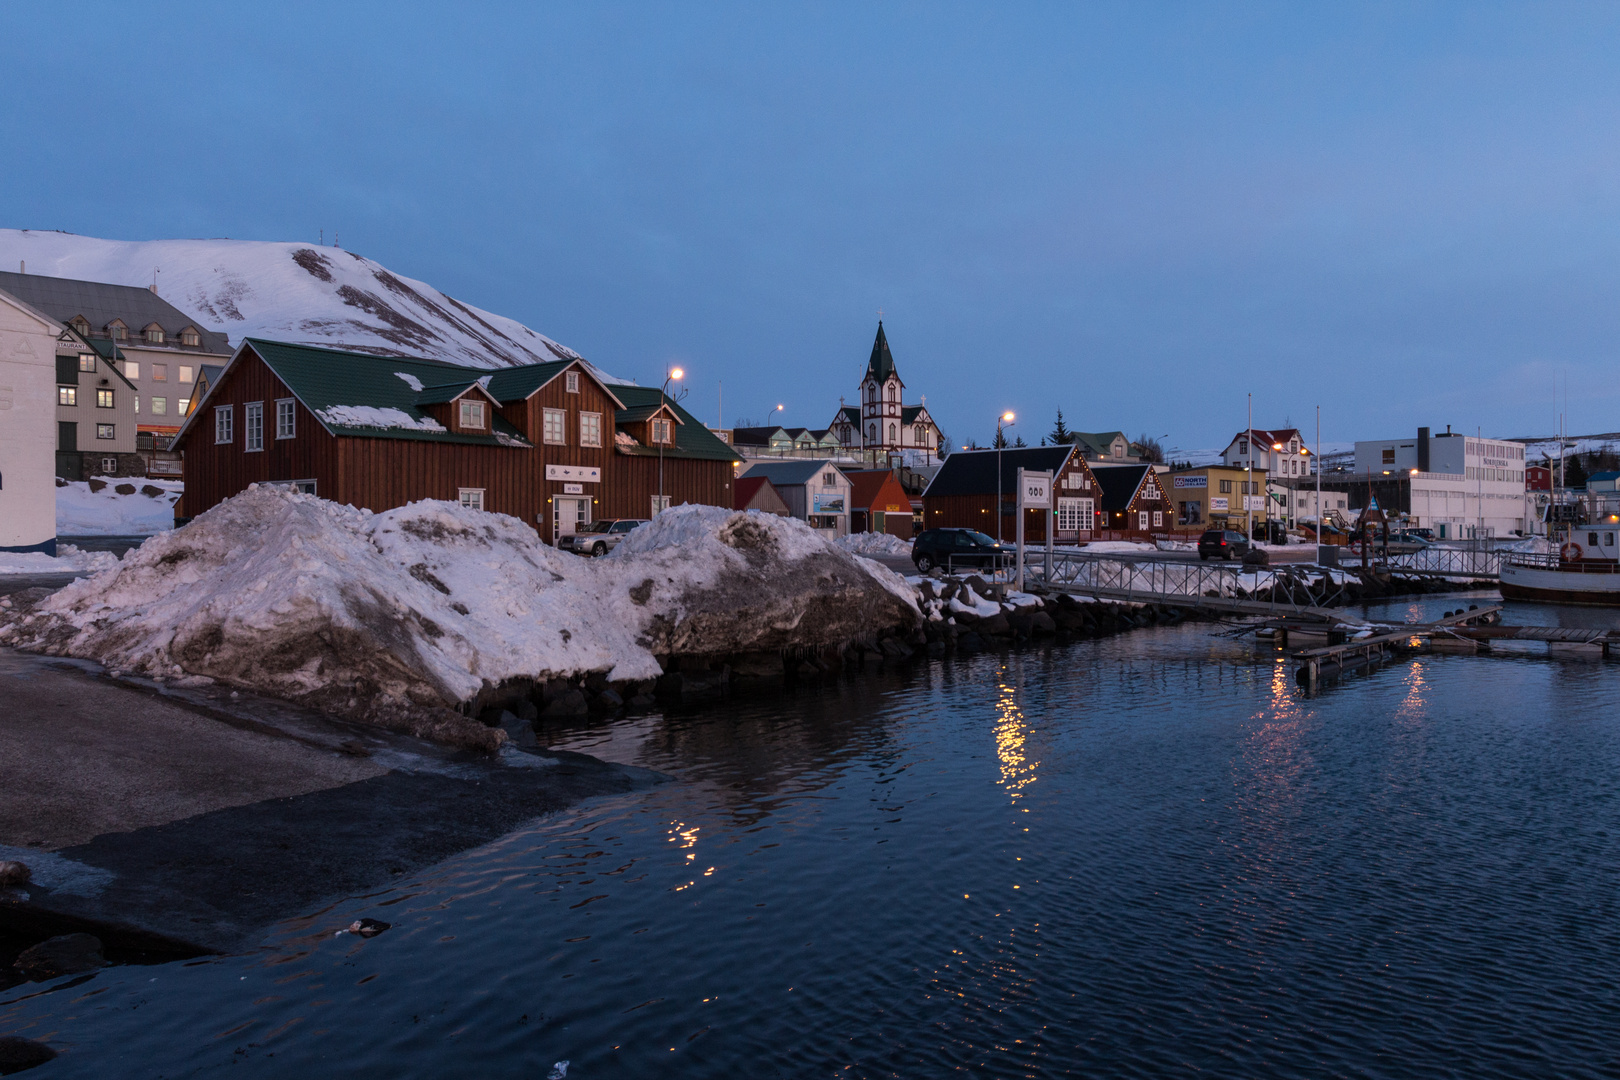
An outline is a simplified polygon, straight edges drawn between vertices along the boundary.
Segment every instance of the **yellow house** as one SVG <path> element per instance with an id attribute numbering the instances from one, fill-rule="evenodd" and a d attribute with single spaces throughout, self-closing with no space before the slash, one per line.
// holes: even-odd
<path id="1" fill-rule="evenodd" d="M 1266 471 L 1261 469 L 1250 470 L 1222 465 L 1213 465 L 1172 472 L 1160 478 L 1174 506 L 1176 527 L 1181 528 L 1230 528 L 1242 532 L 1251 515 L 1255 522 L 1265 521 L 1270 515 L 1269 502 L 1266 496 Z"/>

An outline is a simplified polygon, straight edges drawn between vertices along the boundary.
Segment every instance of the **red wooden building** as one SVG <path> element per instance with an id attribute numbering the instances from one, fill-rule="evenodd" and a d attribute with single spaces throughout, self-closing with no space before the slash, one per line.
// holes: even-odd
<path id="1" fill-rule="evenodd" d="M 1149 539 L 1155 534 L 1165 534 L 1173 524 L 1172 505 L 1151 464 L 1098 465 L 1093 474 L 1101 490 L 1101 497 L 1098 504 L 1098 527 L 1134 539 Z"/>
<path id="2" fill-rule="evenodd" d="M 449 500 L 521 518 L 549 542 L 596 517 L 649 517 L 662 507 L 689 503 L 732 507 L 733 450 L 657 389 L 603 383 L 579 360 L 494 370 L 247 339 L 191 410 L 173 445 L 184 453 L 185 492 L 175 511 L 178 519 L 197 515 L 254 483 L 285 484 L 336 501 L 378 511 L 425 499 Z"/>
<path id="3" fill-rule="evenodd" d="M 922 495 L 925 528 L 971 527 L 992 537 L 998 537 L 996 512 L 997 474 L 999 465 L 1002 509 L 999 538 L 1012 542 L 1018 533 L 1014 498 L 1019 467 L 1031 472 L 1051 471 L 1054 475 L 1053 506 L 1056 518 L 1055 543 L 1078 542 L 1091 539 L 1100 521 L 1099 489 L 1090 465 L 1075 445 L 1064 446 L 951 452 Z M 1046 514 L 1042 510 L 1025 510 L 1026 544 L 1046 543 Z"/>
<path id="4" fill-rule="evenodd" d="M 903 539 L 911 539 L 914 533 L 910 497 L 891 469 L 873 470 L 843 470 L 851 485 L 850 508 L 852 533 L 867 532 L 881 532 Z"/>
<path id="5" fill-rule="evenodd" d="M 737 510 L 755 510 L 780 516 L 790 516 L 791 510 L 769 479 L 764 476 L 741 476 L 734 481 L 734 496 L 733 507 Z"/>

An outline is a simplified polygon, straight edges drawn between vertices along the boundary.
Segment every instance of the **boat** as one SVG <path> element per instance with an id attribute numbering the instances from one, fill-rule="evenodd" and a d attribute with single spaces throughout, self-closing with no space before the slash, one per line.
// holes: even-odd
<path id="1" fill-rule="evenodd" d="M 1620 549 L 1617 545 L 1617 527 L 1612 522 L 1601 527 L 1576 526 L 1556 553 L 1541 554 L 1510 552 L 1503 555 L 1500 568 L 1500 590 L 1504 599 L 1551 603 L 1620 607 Z"/>

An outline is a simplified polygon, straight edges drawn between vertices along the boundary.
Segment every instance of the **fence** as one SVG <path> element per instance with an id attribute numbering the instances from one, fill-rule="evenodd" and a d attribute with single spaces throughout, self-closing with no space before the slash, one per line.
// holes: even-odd
<path id="1" fill-rule="evenodd" d="M 1392 555 L 1378 560 L 1390 568 L 1422 573 L 1432 573 L 1445 576 L 1492 578 L 1499 577 L 1503 551 L 1471 548 L 1426 547 L 1417 551 Z"/>
<path id="2" fill-rule="evenodd" d="M 1168 597 L 1246 599 L 1265 593 L 1265 600 L 1302 607 L 1328 606 L 1335 602 L 1341 589 L 1337 583 L 1325 590 L 1320 585 L 1325 573 L 1318 567 L 1288 565 L 1268 568 L 1247 568 L 1234 565 L 1163 559 L 1122 559 L 1073 551 L 1053 552 L 1051 573 L 1048 578 L 1044 551 L 1030 551 L 1024 574 L 1055 589 L 1143 599 Z"/>

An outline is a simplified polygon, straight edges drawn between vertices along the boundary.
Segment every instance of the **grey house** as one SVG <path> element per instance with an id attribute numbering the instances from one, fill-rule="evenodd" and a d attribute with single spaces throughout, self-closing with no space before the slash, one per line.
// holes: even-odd
<path id="1" fill-rule="evenodd" d="M 807 521 L 813 527 L 831 536 L 848 535 L 850 528 L 851 483 L 840 469 L 829 461 L 811 459 L 758 462 L 747 467 L 741 475 L 747 477 L 766 477 L 787 504 L 791 516 Z"/>

